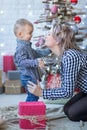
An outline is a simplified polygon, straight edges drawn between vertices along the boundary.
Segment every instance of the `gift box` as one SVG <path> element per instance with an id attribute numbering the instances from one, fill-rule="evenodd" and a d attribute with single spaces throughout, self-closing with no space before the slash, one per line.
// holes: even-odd
<path id="1" fill-rule="evenodd" d="M 16 67 L 14 63 L 14 59 L 13 56 L 9 55 L 5 55 L 7 56 L 3 56 L 3 71 L 6 72 L 9 70 L 16 70 Z"/>
<path id="2" fill-rule="evenodd" d="M 8 94 L 20 94 L 21 93 L 21 89 L 20 80 L 9 80 L 7 79 L 4 85 L 5 89 L 5 93 Z"/>
<path id="3" fill-rule="evenodd" d="M 45 119 L 46 113 L 46 104 L 45 106 L 44 102 L 39 101 L 37 102 L 20 102 L 19 105 L 18 109 L 19 121 L 19 125 L 21 129 L 32 129 L 30 130 L 35 129 L 44 129 L 46 126 L 46 117 Z"/>
<path id="4" fill-rule="evenodd" d="M 47 80 L 46 87 L 47 89 L 52 88 L 56 88 L 61 87 L 61 79 L 60 74 L 50 74 L 47 76 Z"/>
<path id="5" fill-rule="evenodd" d="M 7 72 L 7 76 L 9 80 L 20 80 L 20 74 L 18 70 L 11 70 Z"/>

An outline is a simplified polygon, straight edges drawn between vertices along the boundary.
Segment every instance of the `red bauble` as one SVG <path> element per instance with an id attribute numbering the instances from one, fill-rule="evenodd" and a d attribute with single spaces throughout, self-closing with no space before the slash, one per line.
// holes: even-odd
<path id="1" fill-rule="evenodd" d="M 78 2 L 78 0 L 71 0 L 69 1 L 73 4 L 77 4 Z"/>
<path id="2" fill-rule="evenodd" d="M 81 22 L 81 18 L 79 16 L 75 16 L 73 20 L 74 20 L 75 23 L 80 23 Z"/>

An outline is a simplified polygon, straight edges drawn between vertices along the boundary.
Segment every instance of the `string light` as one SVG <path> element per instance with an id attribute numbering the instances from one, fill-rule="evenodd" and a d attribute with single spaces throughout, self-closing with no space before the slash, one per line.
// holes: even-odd
<path id="1" fill-rule="evenodd" d="M 29 11 L 28 16 L 33 16 L 33 12 L 31 11 Z"/>
<path id="2" fill-rule="evenodd" d="M 31 8 L 31 5 L 26 6 L 29 8 Z"/>
<path id="3" fill-rule="evenodd" d="M 2 43 L 1 42 L 0 47 L 4 47 L 4 43 Z"/>
<path id="4" fill-rule="evenodd" d="M 1 9 L 0 14 L 3 14 L 5 12 L 2 10 Z"/>
<path id="5" fill-rule="evenodd" d="M 0 28 L 0 31 L 3 32 L 4 30 L 4 28 Z"/>
<path id="6" fill-rule="evenodd" d="M 86 10 L 87 9 L 87 5 L 85 5 Z"/>
<path id="7" fill-rule="evenodd" d="M 6 55 L 6 53 L 5 52 L 1 52 L 1 56 Z"/>

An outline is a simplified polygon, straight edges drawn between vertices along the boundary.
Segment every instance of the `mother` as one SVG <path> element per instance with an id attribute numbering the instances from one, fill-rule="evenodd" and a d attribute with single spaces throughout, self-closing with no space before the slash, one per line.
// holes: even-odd
<path id="1" fill-rule="evenodd" d="M 39 84 L 39 82 L 37 85 L 32 83 L 33 82 L 29 82 L 28 86 L 30 87 L 28 88 L 30 92 L 37 96 L 43 96 L 44 99 L 50 99 L 54 100 L 60 98 L 67 98 L 72 97 L 64 106 L 64 111 L 68 118 L 73 121 L 81 121 L 79 120 L 87 121 L 87 55 L 82 52 L 76 44 L 75 39 L 74 33 L 73 32 L 67 25 L 63 24 L 55 24 L 52 29 L 50 33 L 46 38 L 46 42 L 45 44 L 54 54 L 60 58 L 61 58 L 61 88 L 46 89 L 42 89 Z M 77 86 L 80 90 L 81 91 L 77 94 L 73 96 L 74 90 Z"/>

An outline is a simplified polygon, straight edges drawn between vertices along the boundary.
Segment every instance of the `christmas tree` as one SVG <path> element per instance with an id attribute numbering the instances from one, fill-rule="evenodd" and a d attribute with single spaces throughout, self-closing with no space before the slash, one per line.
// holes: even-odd
<path id="1" fill-rule="evenodd" d="M 87 37 L 87 6 L 86 4 L 84 12 L 81 8 L 77 8 L 76 5 L 78 4 L 79 0 L 43 0 L 42 2 L 44 6 L 44 10 L 43 14 L 41 14 L 39 19 L 36 21 L 34 22 L 37 24 L 42 23 L 44 22 L 45 24 L 44 28 L 47 32 L 50 29 L 52 25 L 56 22 L 60 23 L 61 22 L 63 23 L 64 22 L 66 23 L 72 28 L 76 35 L 76 41 L 79 46 L 83 49 L 87 51 L 87 44 L 83 43 L 84 39 L 85 41 Z M 42 40 L 39 39 L 40 41 L 40 45 L 44 43 L 44 40 L 40 39 Z M 80 26 L 81 24 L 82 22 L 82 26 Z M 39 44 L 37 45 L 38 47 L 39 45 Z"/>
<path id="2" fill-rule="evenodd" d="M 43 31 L 47 32 L 51 29 L 52 25 L 56 22 L 60 23 L 64 23 L 69 24 L 67 25 L 74 31 L 76 39 L 76 42 L 77 44 L 82 50 L 87 52 L 87 6 L 85 6 L 85 10 L 82 9 L 75 6 L 78 4 L 79 0 L 43 0 L 42 2 L 44 6 L 43 14 L 41 14 L 39 18 L 35 22 L 35 24 L 39 24 L 44 23 Z M 59 73 L 60 68 L 60 64 L 59 59 L 52 54 L 48 55 L 50 56 L 44 58 L 46 65 L 45 76 L 44 81 L 45 79 L 46 81 L 49 74 L 52 78 L 52 74 L 57 74 Z M 36 47 L 40 47 L 43 48 L 45 40 L 44 37 L 44 35 L 43 35 L 39 37 L 39 39 L 36 44 Z M 55 76 L 56 79 L 58 75 Z M 83 23 L 85 24 L 80 24 Z M 58 80 L 60 80 L 59 78 Z"/>

